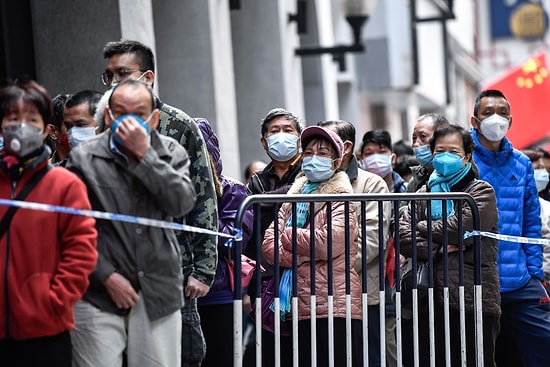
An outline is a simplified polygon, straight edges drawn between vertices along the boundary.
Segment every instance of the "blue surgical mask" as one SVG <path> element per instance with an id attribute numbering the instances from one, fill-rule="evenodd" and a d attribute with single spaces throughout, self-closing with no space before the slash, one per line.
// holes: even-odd
<path id="1" fill-rule="evenodd" d="M 96 134 L 97 127 L 81 127 L 75 126 L 69 129 L 67 134 L 69 143 L 72 148 L 73 148 L 81 143 L 93 138 Z"/>
<path id="2" fill-rule="evenodd" d="M 546 169 L 542 168 L 543 169 L 535 169 L 534 172 L 534 176 L 536 183 L 538 193 L 539 192 L 543 191 L 547 186 L 549 182 L 550 178 L 549 174 Z"/>
<path id="3" fill-rule="evenodd" d="M 428 144 L 413 148 L 416 157 L 419 163 L 424 167 L 431 167 L 432 165 L 433 159 L 433 155 L 430 149 L 430 147 Z"/>
<path id="4" fill-rule="evenodd" d="M 4 137 L 0 135 L 0 151 L 4 149 Z"/>
<path id="5" fill-rule="evenodd" d="M 453 175 L 462 169 L 463 165 L 462 162 L 463 158 L 456 154 L 448 152 L 442 152 L 434 155 L 433 160 L 433 165 L 435 170 L 442 176 L 449 176 Z"/>
<path id="6" fill-rule="evenodd" d="M 150 128 L 148 123 L 153 115 L 154 111 L 149 116 L 145 121 L 140 116 L 133 114 L 126 114 L 121 116 L 117 119 L 113 119 L 115 118 L 109 108 L 110 117 L 114 120 L 111 127 L 112 133 L 114 137 L 117 144 L 124 146 L 124 145 L 118 136 L 117 137 L 116 131 L 121 122 L 128 117 L 130 117 L 134 119 L 145 129 L 148 135 L 150 132 Z"/>
<path id="7" fill-rule="evenodd" d="M 333 160 L 328 157 L 321 157 L 314 155 L 313 156 L 304 158 L 302 164 L 302 170 L 305 175 L 310 182 L 322 182 L 327 180 L 334 174 L 334 170 L 332 168 L 332 164 Z"/>
<path id="8" fill-rule="evenodd" d="M 277 161 L 281 162 L 285 162 L 289 160 L 295 156 L 298 152 L 298 141 L 299 137 L 295 135 L 281 132 L 270 136 L 271 137 L 266 138 L 268 146 L 268 153 L 271 158 Z"/>

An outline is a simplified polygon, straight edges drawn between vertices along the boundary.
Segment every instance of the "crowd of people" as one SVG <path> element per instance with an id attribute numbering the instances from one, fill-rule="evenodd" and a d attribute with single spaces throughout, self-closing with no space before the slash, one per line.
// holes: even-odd
<path id="1" fill-rule="evenodd" d="M 512 124 L 512 107 L 502 92 L 493 89 L 481 92 L 474 103 L 469 131 L 436 112 L 419 116 L 411 133 L 411 145 L 402 140 L 393 144 L 390 132 L 380 129 L 365 132 L 356 147 L 356 128 L 350 121 L 326 120 L 307 127 L 295 114 L 280 107 L 269 110 L 260 123 L 260 141 L 268 160 L 249 163 L 241 180 L 224 175 L 218 137 L 207 119 L 191 117 L 176 107 L 167 105 L 154 94 L 155 60 L 151 48 L 139 42 L 125 40 L 106 43 L 103 55 L 107 64 L 101 77 L 107 92 L 84 90 L 52 97 L 35 81 L 21 81 L 0 89 L 0 198 L 180 223 L 209 231 L 181 231 L 139 222 L 1 205 L 0 210 L 0 355 L 19 366 L 226 366 L 233 360 L 233 292 L 230 272 L 232 249 L 222 234 L 235 235 L 235 214 L 249 194 L 369 194 L 466 192 L 473 198 L 480 214 L 480 231 L 511 236 L 504 239 L 481 237 L 481 271 L 483 279 L 483 361 L 485 366 L 550 366 L 550 300 L 545 282 L 550 278 L 550 246 L 520 242 L 517 238 L 550 238 L 550 154 L 542 149 L 518 151 L 505 136 Z M 403 272 L 414 255 L 420 260 L 434 259 L 435 319 L 435 350 L 431 352 L 426 323 L 421 321 L 418 348 L 413 347 L 413 322 L 405 304 L 402 321 L 402 366 L 427 365 L 432 356 L 439 367 L 449 358 L 452 366 L 476 364 L 476 327 L 474 303 L 474 240 L 461 238 L 474 228 L 472 209 L 454 200 L 382 202 L 310 202 L 305 197 L 303 202 L 263 205 L 247 209 L 240 227 L 243 254 L 260 263 L 260 293 L 273 285 L 274 274 L 296 275 L 299 364 L 342 365 L 351 357 L 351 365 L 397 366 L 396 308 L 392 294 L 396 281 L 392 266 L 400 262 Z M 292 333 L 282 333 L 276 342 L 273 327 L 257 330 L 255 324 L 247 322 L 243 366 L 256 366 L 256 338 L 261 336 L 262 366 L 291 366 L 294 358 Z M 255 314 L 255 300 L 261 296 L 254 285 L 243 289 L 244 318 Z M 464 275 L 465 320 L 461 320 L 459 276 Z M 465 322 L 466 352 L 461 351 L 461 322 Z M 345 338 L 335 337 L 329 346 L 330 334 L 343 335 L 350 329 L 351 348 Z M 281 314 L 281 330 L 291 322 Z M 445 354 L 445 339 L 450 338 L 450 355 Z M 363 328 L 362 318 L 368 318 L 368 336 Z"/>

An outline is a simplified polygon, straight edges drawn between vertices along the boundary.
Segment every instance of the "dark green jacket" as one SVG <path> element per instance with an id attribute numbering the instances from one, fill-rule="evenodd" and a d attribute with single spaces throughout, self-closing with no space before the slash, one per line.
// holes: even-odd
<path id="1" fill-rule="evenodd" d="M 215 191 L 214 183 L 205 142 L 201 133 L 194 120 L 184 112 L 157 99 L 156 107 L 160 110 L 160 120 L 157 130 L 163 135 L 176 139 L 188 152 L 190 163 L 190 176 L 196 192 L 196 203 L 194 208 L 185 218 L 185 224 L 214 231 L 218 231 L 217 197 Z M 177 234 L 181 246 L 184 276 L 192 275 L 196 279 L 209 286 L 213 283 L 217 262 L 217 236 L 185 232 Z"/>

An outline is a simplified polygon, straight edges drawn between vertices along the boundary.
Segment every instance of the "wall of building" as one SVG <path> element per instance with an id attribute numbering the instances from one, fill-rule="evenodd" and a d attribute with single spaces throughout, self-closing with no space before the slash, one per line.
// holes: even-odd
<path id="1" fill-rule="evenodd" d="M 388 128 L 396 140 L 409 138 L 415 118 L 424 112 L 444 112 L 452 118 L 462 121 L 482 74 L 470 57 L 476 49 L 474 40 L 485 46 L 481 33 L 486 32 L 484 21 L 478 22 L 474 10 L 481 7 L 480 18 L 487 15 L 487 7 L 478 0 L 465 0 L 455 5 L 456 19 L 447 22 L 451 46 L 446 60 L 443 48 L 441 23 L 427 23 L 418 26 L 418 40 L 420 83 L 414 86 L 410 15 L 410 0 L 379 0 L 362 31 L 362 38 L 367 47 L 367 52 L 346 55 L 346 70 L 341 71 L 330 55 L 303 57 L 294 55 L 297 48 L 352 43 L 351 30 L 338 3 L 319 0 L 307 0 L 307 34 L 298 35 L 296 22 L 289 22 L 289 15 L 296 13 L 296 2 L 283 0 L 242 1 L 239 9 L 231 10 L 227 0 L 169 0 L 159 1 L 145 0 L 47 1 L 28 0 L 31 4 L 37 79 L 53 94 L 89 89 L 105 90 L 98 77 L 106 66 L 101 51 L 107 41 L 130 38 L 144 42 L 154 49 L 157 57 L 156 90 L 162 100 L 179 108 L 194 116 L 208 118 L 219 136 L 226 174 L 241 179 L 244 166 L 255 159 L 269 160 L 260 143 L 260 122 L 270 108 L 283 107 L 303 118 L 309 126 L 325 119 L 346 119 L 356 124 L 359 138 L 364 132 L 378 126 Z M 433 1 L 417 0 L 419 16 L 433 14 Z M 444 79 L 445 62 L 450 60 L 450 82 L 448 98 Z"/>

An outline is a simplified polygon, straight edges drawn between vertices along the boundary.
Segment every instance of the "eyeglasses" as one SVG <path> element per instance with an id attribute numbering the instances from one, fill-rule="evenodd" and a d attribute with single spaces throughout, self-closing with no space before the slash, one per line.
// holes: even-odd
<path id="1" fill-rule="evenodd" d="M 112 81 L 119 82 L 127 78 L 132 74 L 138 72 L 144 72 L 144 70 L 121 69 L 118 70 L 113 73 L 109 71 L 107 71 L 101 74 L 101 80 L 105 86 L 109 86 L 114 82 Z"/>
<path id="2" fill-rule="evenodd" d="M 302 156 L 305 158 L 311 157 L 315 155 L 319 157 L 328 158 L 332 158 L 333 154 L 329 148 L 326 148 L 322 147 L 315 151 L 312 149 L 307 149 L 303 151 Z"/>

